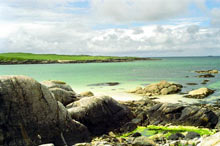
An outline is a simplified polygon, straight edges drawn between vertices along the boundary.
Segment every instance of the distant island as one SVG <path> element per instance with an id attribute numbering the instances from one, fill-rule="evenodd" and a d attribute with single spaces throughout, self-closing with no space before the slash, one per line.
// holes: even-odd
<path id="1" fill-rule="evenodd" d="M 79 55 L 67 55 L 47 54 L 42 54 L 22 53 L 0 53 L 0 64 L 41 64 L 66 63 L 94 63 L 113 62 L 125 62 L 141 60 L 158 60 L 156 59 L 139 57 L 125 57 L 105 56 L 99 56 Z"/>

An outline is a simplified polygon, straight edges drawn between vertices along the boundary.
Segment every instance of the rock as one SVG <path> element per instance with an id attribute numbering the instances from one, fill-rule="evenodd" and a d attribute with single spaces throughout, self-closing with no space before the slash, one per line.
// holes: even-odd
<path id="1" fill-rule="evenodd" d="M 70 85 L 68 85 L 64 82 L 60 81 L 51 80 L 47 81 L 44 81 L 40 83 L 42 84 L 49 88 L 59 88 L 63 89 L 67 91 L 73 91 L 74 92 Z"/>
<path id="2" fill-rule="evenodd" d="M 131 93 L 141 94 L 144 95 L 149 96 L 160 95 L 164 95 L 177 93 L 181 91 L 182 85 L 178 84 L 170 83 L 166 81 L 161 81 L 160 83 L 156 83 L 148 85 L 144 88 L 139 87 L 132 91 L 128 91 Z"/>
<path id="3" fill-rule="evenodd" d="M 132 122 L 129 122 L 125 124 L 120 128 L 120 132 L 123 133 L 127 133 L 132 131 L 136 129 L 137 128 L 137 124 Z"/>
<path id="4" fill-rule="evenodd" d="M 115 86 L 121 84 L 117 82 L 107 82 L 106 83 L 102 83 L 92 84 L 87 85 L 89 86 Z"/>
<path id="5" fill-rule="evenodd" d="M 185 139 L 190 139 L 199 138 L 200 136 L 201 135 L 195 132 L 188 132 L 185 137 Z"/>
<path id="6" fill-rule="evenodd" d="M 52 88 L 50 89 L 49 89 L 53 94 L 56 100 L 61 102 L 63 105 L 67 105 L 67 104 L 71 103 L 76 100 L 76 96 L 75 92 L 71 91 L 67 91 L 61 88 Z"/>
<path id="7" fill-rule="evenodd" d="M 144 136 L 142 136 L 135 138 L 136 139 L 132 142 L 132 146 L 155 146 L 156 145 L 153 141 L 148 138 Z"/>
<path id="8" fill-rule="evenodd" d="M 186 83 L 186 85 L 194 85 L 192 86 L 197 85 L 199 84 L 196 83 Z"/>
<path id="9" fill-rule="evenodd" d="M 218 118 L 214 112 L 206 108 L 202 108 L 195 106 L 184 106 L 180 104 L 156 104 L 147 111 L 148 116 L 150 124 L 155 124 L 156 121 L 158 125 L 160 123 L 166 124 L 167 123 L 171 123 L 175 125 L 194 126 L 200 126 L 210 128 L 214 128 L 216 125 L 218 121 Z"/>
<path id="10" fill-rule="evenodd" d="M 76 143 L 78 144 L 74 144 L 73 146 L 93 146 L 89 143 Z"/>
<path id="11" fill-rule="evenodd" d="M 199 78 L 214 78 L 215 76 L 211 74 L 206 74 L 197 76 Z"/>
<path id="12" fill-rule="evenodd" d="M 198 144 L 198 146 L 219 146 L 220 145 L 220 141 L 219 136 L 220 138 L 220 132 L 219 132 L 215 134 L 210 136 L 203 139 L 202 139 L 201 143 Z"/>
<path id="13" fill-rule="evenodd" d="M 194 71 L 197 73 L 201 73 L 214 74 L 218 74 L 219 71 L 217 70 L 202 70 L 198 71 Z"/>
<path id="14" fill-rule="evenodd" d="M 78 101 L 74 102 L 72 105 L 67 107 L 70 114 L 71 114 L 72 118 L 77 120 L 86 125 L 90 131 L 94 134 L 101 134 L 107 132 L 113 128 L 117 127 L 128 121 L 132 118 L 132 115 L 129 109 L 123 105 L 120 104 L 116 101 L 110 97 L 106 96 L 96 97 L 92 96 L 94 97 L 87 97 L 83 98 Z"/>
<path id="15" fill-rule="evenodd" d="M 90 91 L 87 91 L 85 92 L 80 93 L 80 96 L 83 97 L 90 97 L 95 95 Z"/>
<path id="16" fill-rule="evenodd" d="M 31 78 L 24 76 L 1 76 L 0 79 L 0 128 L 3 132 L 5 137 L 4 145 L 16 146 L 19 145 L 38 145 L 44 143 L 48 143 L 52 142 L 56 145 L 64 145 L 63 141 L 61 137 L 64 137 L 68 145 L 71 145 L 77 142 L 86 141 L 89 137 L 89 133 L 86 127 L 82 124 L 72 119 L 68 113 L 66 109 L 61 103 L 56 101 L 52 93 L 48 89 L 48 88 Z"/>
<path id="17" fill-rule="evenodd" d="M 195 98 L 199 99 L 204 98 L 214 93 L 214 90 L 212 90 L 208 88 L 200 88 L 189 92 L 188 95 L 184 96 L 190 98 Z"/>
<path id="18" fill-rule="evenodd" d="M 131 137 L 137 137 L 142 136 L 141 133 L 137 132 L 133 134 L 132 133 Z"/>
<path id="19" fill-rule="evenodd" d="M 204 81 L 200 84 L 206 84 L 210 81 L 208 80 L 202 80 Z"/>
<path id="20" fill-rule="evenodd" d="M 175 133 L 171 135 L 168 137 L 168 140 L 179 140 L 184 138 L 185 136 L 183 134 L 179 133 Z"/>
<path id="21" fill-rule="evenodd" d="M 51 143 L 52 144 L 44 144 L 38 146 L 55 146 L 55 145 Z"/>

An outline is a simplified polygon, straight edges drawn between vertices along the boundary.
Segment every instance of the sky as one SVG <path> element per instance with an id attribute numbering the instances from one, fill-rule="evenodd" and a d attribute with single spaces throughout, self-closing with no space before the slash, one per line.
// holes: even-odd
<path id="1" fill-rule="evenodd" d="M 22 52 L 52 54 L 69 54 L 77 55 L 81 54 L 94 55 L 125 56 L 157 57 L 172 56 L 206 56 L 211 55 L 216 56 L 220 56 L 220 0 L 0 0 L 0 53 L 11 52 Z"/>

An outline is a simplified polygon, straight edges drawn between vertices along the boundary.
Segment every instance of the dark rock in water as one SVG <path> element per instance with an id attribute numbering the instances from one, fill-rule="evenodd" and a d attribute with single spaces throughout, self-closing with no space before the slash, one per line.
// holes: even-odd
<path id="1" fill-rule="evenodd" d="M 214 74 L 218 74 L 219 71 L 217 70 L 202 70 L 198 71 L 194 71 L 197 73 L 201 73 Z"/>
<path id="2" fill-rule="evenodd" d="M 90 131 L 94 134 L 102 134 L 106 132 L 107 132 L 113 128 L 117 127 L 129 121 L 132 117 L 132 115 L 129 109 L 123 105 L 120 104 L 116 101 L 110 97 L 106 96 L 98 97 L 93 97 L 87 97 L 83 98 L 80 100 L 75 102 L 70 106 L 67 107 L 70 114 L 71 114 L 72 118 L 77 120 L 86 125 Z"/>
<path id="3" fill-rule="evenodd" d="M 52 88 L 50 89 L 49 89 L 53 94 L 56 100 L 60 102 L 64 105 L 66 105 L 70 103 L 71 103 L 76 100 L 76 96 L 75 92 L 71 91 L 67 91 L 61 88 Z"/>
<path id="4" fill-rule="evenodd" d="M 158 124 L 162 122 L 165 123 L 172 123 L 177 125 L 196 126 L 200 126 L 210 128 L 214 128 L 216 125 L 218 121 L 218 118 L 214 112 L 205 108 L 201 108 L 196 106 L 185 106 L 178 104 L 156 104 L 148 110 L 148 114 L 149 120 L 151 124 L 159 121 L 159 123 Z"/>
<path id="5" fill-rule="evenodd" d="M 185 137 L 185 139 L 190 139 L 199 138 L 200 136 L 201 135 L 195 132 L 188 132 Z"/>
<path id="6" fill-rule="evenodd" d="M 208 80 L 202 80 L 204 81 L 200 84 L 206 84 L 210 81 Z"/>
<path id="7" fill-rule="evenodd" d="M 137 137 L 142 136 L 141 133 L 137 132 L 133 134 L 132 133 L 131 137 Z"/>
<path id="8" fill-rule="evenodd" d="M 64 137 L 68 145 L 71 145 L 77 142 L 88 140 L 89 136 L 89 133 L 86 127 L 82 124 L 72 119 L 69 114 L 65 108 L 61 103 L 56 101 L 52 93 L 48 89 L 47 87 L 39 83 L 31 78 L 23 76 L 1 76 L 0 79 L 0 128 L 3 132 L 4 138 L 4 142 L 3 146 L 20 146 L 33 145 L 33 146 L 45 143 L 50 143 L 52 142 L 56 145 L 64 145 L 63 140 Z"/>
<path id="9" fill-rule="evenodd" d="M 215 76 L 211 74 L 203 74 L 205 75 L 200 75 L 196 77 L 203 78 L 214 78 Z"/>
<path id="10" fill-rule="evenodd" d="M 185 83 L 188 85 L 199 85 L 196 83 Z"/>
<path id="11" fill-rule="evenodd" d="M 179 133 L 176 133 L 171 135 L 167 138 L 170 140 L 179 140 L 184 138 L 185 136 L 183 134 Z"/>
<path id="12" fill-rule="evenodd" d="M 117 82 L 107 82 L 106 83 L 102 83 L 92 84 L 87 85 L 89 86 L 115 86 L 121 84 Z"/>

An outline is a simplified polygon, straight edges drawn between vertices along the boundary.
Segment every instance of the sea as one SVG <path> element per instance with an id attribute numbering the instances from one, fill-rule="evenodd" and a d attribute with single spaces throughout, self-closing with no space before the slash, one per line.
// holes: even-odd
<path id="1" fill-rule="evenodd" d="M 215 69 L 220 70 L 220 57 L 165 57 L 161 58 L 156 58 L 160 60 L 133 61 L 135 62 L 104 63 L 60 64 L 37 64 L 15 65 L 0 65 L 0 75 L 25 75 L 31 77 L 40 82 L 46 80 L 58 80 L 63 81 L 72 86 L 73 90 L 78 93 L 85 91 L 91 91 L 98 95 L 102 95 L 117 96 L 118 99 L 129 98 L 129 99 L 141 97 L 133 95 L 127 93 L 127 91 L 134 89 L 139 86 L 143 87 L 149 84 L 158 82 L 164 80 L 171 82 L 182 84 L 183 86 L 182 92 L 185 93 L 194 89 L 197 89 L 201 87 L 207 87 L 216 90 L 214 94 L 210 96 L 203 100 L 198 101 L 203 102 L 214 103 L 220 101 L 220 73 L 216 74 L 214 78 L 198 78 L 199 73 L 195 73 L 196 70 L 210 70 Z M 118 82 L 119 84 L 115 86 L 105 86 L 107 85 L 97 86 L 93 84 L 105 83 L 107 82 Z M 211 80 L 206 84 L 201 84 L 204 79 Z M 196 83 L 199 85 L 187 85 L 187 83 Z"/>

